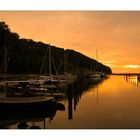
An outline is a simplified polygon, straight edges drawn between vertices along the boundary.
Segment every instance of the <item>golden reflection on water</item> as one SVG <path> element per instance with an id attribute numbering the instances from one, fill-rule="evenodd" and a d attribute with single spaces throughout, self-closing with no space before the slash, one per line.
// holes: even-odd
<path id="1" fill-rule="evenodd" d="M 97 85 L 93 85 L 82 93 L 78 98 L 77 102 L 73 96 L 70 100 L 61 101 L 64 103 L 66 110 L 64 111 L 57 111 L 57 112 L 54 117 L 53 120 L 46 119 L 45 126 L 47 128 L 101 128 L 140 128 L 140 86 L 138 85 L 139 81 L 138 81 L 137 77 L 133 76 L 134 77 L 118 76 L 111 76 L 107 79 L 106 79 L 99 84 Z M 42 124 L 41 122 L 37 124 L 42 128 L 43 128 L 43 122 Z M 75 105 L 75 101 L 76 102 L 76 107 Z"/>
<path id="2" fill-rule="evenodd" d="M 72 120 L 66 120 L 60 121 L 60 114 L 56 114 L 55 123 L 50 124 L 48 127 L 51 128 L 140 128 L 140 119 L 139 121 L 140 115 L 140 104 L 139 100 L 140 100 L 139 88 L 137 85 L 135 86 L 129 82 L 126 82 L 124 76 L 111 76 L 106 80 L 104 81 L 100 84 L 90 88 L 89 90 L 85 91 L 80 100 L 77 106 L 76 111 L 73 110 L 73 115 Z M 57 121 L 58 119 L 59 117 L 59 121 Z M 57 125 L 59 122 L 59 126 Z"/>

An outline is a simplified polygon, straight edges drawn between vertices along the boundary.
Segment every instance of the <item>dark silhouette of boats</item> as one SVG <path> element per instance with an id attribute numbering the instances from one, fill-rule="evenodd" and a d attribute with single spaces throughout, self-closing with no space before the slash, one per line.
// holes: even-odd
<path id="1" fill-rule="evenodd" d="M 17 108 L 17 105 L 14 111 L 12 107 L 11 110 L 8 111 L 6 110 L 1 111 L 0 120 L 0 128 L 8 128 L 8 126 L 13 124 L 17 124 L 17 128 L 22 129 L 30 128 L 31 129 L 39 129 L 39 127 L 35 125 L 31 127 L 28 126 L 27 122 L 37 122 L 41 120 L 46 120 L 44 119 L 49 118 L 51 120 L 53 119 L 55 115 L 58 110 L 64 111 L 65 110 L 65 106 L 63 104 L 59 103 L 56 104 L 58 105 L 48 104 L 46 108 L 43 109 L 42 107 L 40 108 L 35 108 L 30 110 L 30 109 L 25 107 L 24 109 L 22 108 L 23 109 Z"/>
<path id="2" fill-rule="evenodd" d="M 49 107 L 56 107 L 57 105 L 56 101 L 52 99 L 55 99 L 51 97 L 40 96 L 36 96 L 38 97 L 12 97 L 0 98 L 0 110 L 3 111 L 16 111 L 23 110 L 21 111 L 28 110 L 43 110 L 48 108 Z"/>
<path id="3" fill-rule="evenodd" d="M 13 93 L 9 96 L 6 95 L 10 93 L 7 93 L 7 82 L 5 78 L 4 81 L 4 87 L 3 96 L 0 97 L 0 110 L 2 115 L 0 117 L 2 116 L 9 115 L 11 113 L 17 113 L 27 111 L 34 112 L 39 111 L 43 111 L 49 108 L 50 109 L 56 107 L 57 109 L 57 103 L 54 99 L 53 97 L 46 97 L 45 94 L 40 94 L 38 95 L 34 93 L 35 94 L 31 94 L 28 87 L 27 83 L 25 82 L 22 82 L 22 84 L 24 83 L 24 92 L 23 90 L 22 95 L 15 96 L 15 93 Z M 5 68 L 4 70 L 5 76 L 7 73 L 7 58 L 6 41 L 5 43 L 5 47 L 4 64 Z"/>

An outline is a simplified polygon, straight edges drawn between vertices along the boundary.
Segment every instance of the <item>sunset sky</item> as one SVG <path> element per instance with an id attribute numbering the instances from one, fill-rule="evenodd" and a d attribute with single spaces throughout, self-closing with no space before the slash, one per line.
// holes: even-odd
<path id="1" fill-rule="evenodd" d="M 21 38 L 30 38 L 36 41 L 40 41 L 54 45 L 58 47 L 67 49 L 72 49 L 82 53 L 91 58 L 96 59 L 96 49 L 98 53 L 98 61 L 111 67 L 114 73 L 131 72 L 140 72 L 140 12 L 110 12 L 104 11 L 106 12 L 86 11 L 45 11 L 39 12 L 35 11 L 29 12 L 22 12 L 0 11 L 0 21 L 5 21 L 9 26 L 12 32 L 17 32 Z"/>

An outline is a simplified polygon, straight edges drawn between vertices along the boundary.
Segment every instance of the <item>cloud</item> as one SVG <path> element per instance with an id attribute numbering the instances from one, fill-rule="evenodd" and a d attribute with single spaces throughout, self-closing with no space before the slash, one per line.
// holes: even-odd
<path id="1" fill-rule="evenodd" d="M 115 62 L 116 64 L 116 60 L 106 60 L 108 61 L 104 61 L 103 63 L 108 66 L 112 68 L 115 68 L 119 66 L 116 66 Z"/>
<path id="2" fill-rule="evenodd" d="M 113 63 L 117 62 L 115 61 L 117 60 L 110 60 L 103 62 L 107 64 Z"/>
<path id="3" fill-rule="evenodd" d="M 122 67 L 126 69 L 133 68 L 131 69 L 136 69 L 140 68 L 140 65 L 130 64 L 128 65 L 123 65 Z"/>

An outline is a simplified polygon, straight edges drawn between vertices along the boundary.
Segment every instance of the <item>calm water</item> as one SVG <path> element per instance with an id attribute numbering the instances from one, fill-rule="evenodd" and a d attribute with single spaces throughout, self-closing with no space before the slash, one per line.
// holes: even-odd
<path id="1" fill-rule="evenodd" d="M 119 76 L 111 76 L 106 79 L 102 81 L 96 82 L 98 81 L 82 81 L 82 80 L 67 87 L 65 93 L 66 98 L 60 102 L 65 105 L 65 111 L 57 111 L 53 113 L 50 117 L 44 118 L 33 119 L 21 120 L 12 120 L 6 121 L 5 128 L 17 128 L 17 127 L 21 121 L 27 123 L 28 127 L 34 126 L 38 126 L 41 128 L 51 129 L 52 128 L 109 128 L 140 128 L 140 87 L 136 77 L 135 76 L 131 77 Z M 3 124 L 4 126 L 4 121 Z"/>

